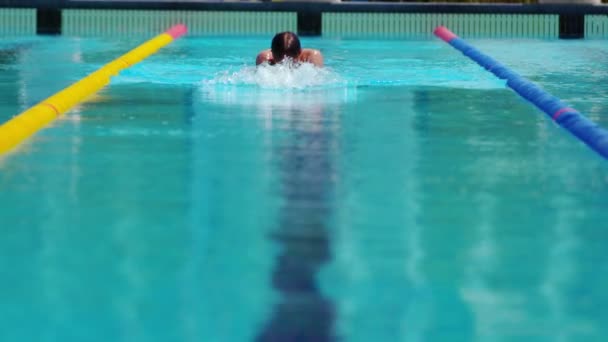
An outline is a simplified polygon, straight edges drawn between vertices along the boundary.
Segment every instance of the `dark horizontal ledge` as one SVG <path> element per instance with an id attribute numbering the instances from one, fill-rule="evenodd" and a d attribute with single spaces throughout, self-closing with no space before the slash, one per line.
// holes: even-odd
<path id="1" fill-rule="evenodd" d="M 223 2 L 188 0 L 149 0 L 143 1 L 123 0 L 0 0 L 0 7 L 24 8 L 67 9 L 103 9 L 176 10 L 235 11 L 279 11 L 302 12 L 365 12 L 394 13 L 452 13 L 485 14 L 603 14 L 608 15 L 608 5 L 598 5 L 528 4 L 482 4 L 460 3 L 388 3 L 376 2 L 372 3 L 356 2 L 330 3 L 306 2 Z"/>

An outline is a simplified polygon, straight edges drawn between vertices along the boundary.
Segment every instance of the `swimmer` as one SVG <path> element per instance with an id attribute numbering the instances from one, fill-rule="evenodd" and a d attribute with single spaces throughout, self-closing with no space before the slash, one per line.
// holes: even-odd
<path id="1" fill-rule="evenodd" d="M 282 32 L 275 35 L 271 44 L 271 49 L 264 50 L 257 55 L 256 64 L 257 65 L 267 62 L 271 65 L 281 62 L 286 57 L 298 62 L 307 62 L 319 67 L 323 67 L 323 57 L 320 51 L 315 49 L 302 49 L 300 43 L 299 39 L 295 33 L 291 32 Z"/>

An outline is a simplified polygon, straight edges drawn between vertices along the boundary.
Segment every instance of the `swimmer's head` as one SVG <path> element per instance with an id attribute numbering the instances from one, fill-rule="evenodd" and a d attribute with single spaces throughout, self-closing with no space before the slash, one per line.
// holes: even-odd
<path id="1" fill-rule="evenodd" d="M 301 47 L 299 39 L 295 33 L 291 32 L 282 32 L 275 35 L 272 41 L 271 47 L 271 51 L 273 56 L 273 60 L 277 63 L 282 61 L 286 56 L 294 60 L 300 55 L 301 51 Z"/>

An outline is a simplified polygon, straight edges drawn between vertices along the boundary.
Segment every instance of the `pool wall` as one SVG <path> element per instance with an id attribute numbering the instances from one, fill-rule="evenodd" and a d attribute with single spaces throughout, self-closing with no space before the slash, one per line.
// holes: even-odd
<path id="1" fill-rule="evenodd" d="M 585 38 L 608 38 L 608 15 L 585 15 Z"/>
<path id="2" fill-rule="evenodd" d="M 451 27 L 456 31 L 467 37 L 481 37 L 488 38 L 492 37 L 549 38 L 556 38 L 559 34 L 559 15 L 541 14 L 537 15 L 527 14 L 466 14 L 432 13 L 336 13 L 323 13 L 323 36 L 358 37 L 372 36 L 389 37 L 413 37 L 428 38 L 433 29 L 439 25 L 445 25 Z"/>
<path id="3" fill-rule="evenodd" d="M 158 31 L 178 22 L 182 22 L 190 27 L 192 35 L 263 35 L 285 30 L 297 31 L 301 35 L 320 35 L 334 37 L 431 38 L 434 26 L 445 25 L 451 27 L 463 37 L 512 38 L 589 38 L 608 39 L 608 5 L 512 4 L 429 3 L 307 2 L 227 2 L 205 1 L 133 1 L 115 0 L 111 1 L 79 0 L 2 0 L 0 4 L 0 35 L 21 35 L 35 32 L 40 34 L 95 35 L 119 35 L 128 32 L 145 34 L 151 31 Z"/>
<path id="4" fill-rule="evenodd" d="M 36 9 L 8 8 L 0 8 L 0 36 L 27 35 L 32 35 L 36 34 Z"/>
<path id="5" fill-rule="evenodd" d="M 121 35 L 127 32 L 134 34 L 146 34 L 163 30 L 175 23 L 183 23 L 189 27 L 189 35 L 265 35 L 287 30 L 292 31 L 297 31 L 297 14 L 293 12 L 266 12 L 224 11 L 184 11 L 180 10 L 170 11 L 140 10 L 99 10 L 67 9 L 62 12 L 62 33 L 66 35 L 91 36 L 104 35 Z"/>

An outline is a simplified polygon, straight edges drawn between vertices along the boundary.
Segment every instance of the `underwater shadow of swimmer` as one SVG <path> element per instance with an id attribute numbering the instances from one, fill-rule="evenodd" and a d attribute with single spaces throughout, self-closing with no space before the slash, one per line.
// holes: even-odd
<path id="1" fill-rule="evenodd" d="M 318 271 L 332 259 L 332 250 L 329 223 L 332 213 L 331 193 L 334 186 L 335 163 L 332 158 L 335 153 L 336 139 L 336 132 L 339 125 L 339 113 L 327 110 L 323 103 L 310 103 L 302 109 L 301 102 L 295 101 L 299 103 L 290 108 L 284 105 L 266 107 L 267 115 L 279 114 L 273 118 L 273 126 L 269 132 L 288 131 L 289 137 L 272 142 L 275 153 L 273 157 L 280 170 L 280 186 L 283 203 L 280 209 L 277 225 L 273 230 L 270 237 L 278 246 L 280 251 L 276 257 L 271 282 L 272 286 L 279 295 L 278 301 L 272 309 L 272 313 L 263 326 L 256 339 L 261 342 L 276 341 L 332 341 L 336 339 L 334 328 L 336 311 L 334 302 L 324 294 L 317 283 Z"/>

